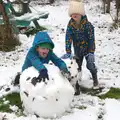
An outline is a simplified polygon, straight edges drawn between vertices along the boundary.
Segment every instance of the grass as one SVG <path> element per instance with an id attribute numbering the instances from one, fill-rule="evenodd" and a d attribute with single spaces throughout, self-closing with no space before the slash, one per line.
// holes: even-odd
<path id="1" fill-rule="evenodd" d="M 120 99 L 120 88 L 111 88 L 107 93 L 99 96 L 98 97 L 102 99 L 111 98 Z"/>
<path id="2" fill-rule="evenodd" d="M 83 86 L 80 86 L 80 88 L 81 92 L 87 94 L 95 96 L 102 92 L 102 89 L 104 88 L 96 88 L 98 89 L 91 88 L 87 88 Z"/>
<path id="3" fill-rule="evenodd" d="M 24 35 L 25 33 L 28 38 L 30 35 L 33 35 L 40 31 L 46 30 L 48 29 L 42 26 L 41 26 L 38 28 L 32 27 L 25 32 Z"/>
<path id="4" fill-rule="evenodd" d="M 88 94 L 93 96 L 97 96 L 101 99 L 112 98 L 116 99 L 120 99 L 120 88 L 110 88 L 110 90 L 106 93 L 102 95 L 99 95 L 99 93 L 102 93 L 103 88 L 94 89 L 92 88 L 88 88 L 81 86 L 80 86 L 82 94 L 83 93 Z"/>
<path id="5" fill-rule="evenodd" d="M 13 93 L 9 94 L 5 96 L 2 98 L 0 98 L 0 112 L 6 112 L 10 113 L 15 112 L 10 109 L 10 105 L 13 106 L 15 105 L 16 106 L 19 108 L 17 112 L 20 111 L 22 112 L 23 111 L 22 107 L 22 103 L 20 99 L 20 94 L 18 93 Z M 9 101 L 9 103 L 5 104 L 4 103 L 5 101 Z M 20 112 L 20 114 L 21 114 L 21 113 Z"/>
<path id="6" fill-rule="evenodd" d="M 75 107 L 81 110 L 87 109 L 87 107 L 82 105 L 83 106 Z"/>

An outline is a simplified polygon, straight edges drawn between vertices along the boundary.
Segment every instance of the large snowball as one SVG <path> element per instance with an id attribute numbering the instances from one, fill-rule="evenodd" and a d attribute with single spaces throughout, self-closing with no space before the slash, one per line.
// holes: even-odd
<path id="1" fill-rule="evenodd" d="M 69 71 L 71 75 L 70 83 L 71 83 L 75 90 L 76 92 L 76 84 L 78 81 L 79 85 L 82 78 L 82 71 L 77 70 L 79 69 L 77 62 L 76 64 L 76 60 L 74 57 L 73 59 L 69 60 L 71 59 L 63 59 L 66 64 Z"/>
<path id="2" fill-rule="evenodd" d="M 45 82 L 35 82 L 35 77 L 38 77 L 39 73 L 38 72 L 35 68 L 31 67 L 25 70 L 22 74 L 20 78 L 20 91 L 21 99 L 23 102 L 23 106 L 25 107 L 25 111 L 31 114 L 34 114 L 38 116 L 45 117 L 50 117 L 59 116 L 63 114 L 69 107 L 74 95 L 74 89 L 66 78 L 61 75 L 60 71 L 56 66 L 50 65 L 45 65 L 48 70 L 50 80 Z"/>

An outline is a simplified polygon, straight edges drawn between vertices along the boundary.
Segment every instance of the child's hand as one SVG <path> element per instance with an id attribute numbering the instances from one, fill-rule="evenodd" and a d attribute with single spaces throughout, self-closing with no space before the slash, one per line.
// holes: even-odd
<path id="1" fill-rule="evenodd" d="M 67 53 L 65 54 L 60 58 L 65 59 L 69 59 L 67 58 L 72 59 L 73 55 L 72 57 L 72 54 Z"/>
<path id="2" fill-rule="evenodd" d="M 61 74 L 68 79 L 70 78 L 70 73 L 66 67 L 65 69 L 63 69 L 61 70 Z"/>
<path id="3" fill-rule="evenodd" d="M 42 69 L 37 79 L 41 79 L 39 80 L 45 82 L 46 79 L 49 80 L 48 72 L 47 69 L 43 69 L 43 71 Z"/>
<path id="4" fill-rule="evenodd" d="M 94 54 L 90 53 L 89 52 L 86 56 L 86 59 L 89 60 L 87 61 L 91 63 L 95 62 L 95 59 Z"/>

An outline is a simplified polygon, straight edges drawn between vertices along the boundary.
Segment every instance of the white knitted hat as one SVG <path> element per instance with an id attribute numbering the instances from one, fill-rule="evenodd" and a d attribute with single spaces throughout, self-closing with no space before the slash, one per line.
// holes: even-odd
<path id="1" fill-rule="evenodd" d="M 70 2 L 69 9 L 69 13 L 68 11 L 70 17 L 73 13 L 82 14 L 80 15 L 85 15 L 85 11 L 84 4 L 82 1 L 83 0 L 71 0 Z"/>

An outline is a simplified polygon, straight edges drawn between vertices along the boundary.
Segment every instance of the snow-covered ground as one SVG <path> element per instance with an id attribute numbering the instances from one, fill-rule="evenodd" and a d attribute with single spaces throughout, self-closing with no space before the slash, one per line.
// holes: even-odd
<path id="1" fill-rule="evenodd" d="M 112 87 L 116 87 L 120 88 L 120 50 L 119 52 L 120 44 L 120 28 L 117 30 L 112 31 L 114 32 L 109 32 L 109 29 L 113 21 L 112 20 L 109 14 L 102 14 L 102 11 L 100 10 L 101 4 L 102 6 L 101 1 L 93 0 L 89 0 L 89 2 L 85 2 L 86 8 L 86 13 L 89 19 L 95 27 L 96 45 L 96 54 L 95 52 L 96 60 L 96 64 L 98 68 L 98 73 L 99 81 L 102 85 L 103 82 L 107 88 Z M 82 94 L 79 96 L 75 97 L 72 103 L 71 107 L 63 116 L 59 118 L 55 118 L 55 120 L 74 120 L 72 119 L 79 120 L 119 120 L 120 118 L 120 113 L 119 115 L 120 107 L 120 101 L 113 99 L 100 100 L 98 97 L 94 97 L 89 95 Z M 0 96 L 6 94 L 5 89 L 10 86 L 12 92 L 17 90 L 11 86 L 11 81 L 13 80 L 16 73 L 21 71 L 21 67 L 23 63 L 28 50 L 30 48 L 34 38 L 34 36 L 30 36 L 28 39 L 25 35 L 20 35 L 20 39 L 22 43 L 23 44 L 14 51 L 12 52 L 3 53 L 5 52 L 0 52 L 0 79 L 1 77 L 0 84 Z M 33 6 L 34 9 L 32 9 L 35 13 L 35 10 L 49 11 L 50 14 L 48 19 L 44 20 L 39 20 L 40 24 L 48 27 L 49 29 L 49 33 L 55 43 L 55 47 L 54 52 L 59 56 L 63 55 L 63 53 L 65 53 L 64 45 L 65 37 L 65 30 L 68 22 L 70 18 L 69 17 L 67 12 L 68 10 L 68 2 L 62 1 L 58 7 L 58 5 L 50 6 L 49 5 L 45 6 Z M 0 113 L 0 120 L 2 120 L 2 116 L 6 114 L 6 118 L 8 118 L 8 120 L 45 120 L 42 118 L 36 118 L 36 116 L 18 117 L 17 116 L 13 114 Z M 83 71 L 83 75 L 82 79 L 81 84 L 85 86 L 90 87 L 92 86 L 92 81 L 90 78 L 90 74 L 88 70 L 87 70 L 85 66 L 85 62 L 84 60 Z"/>

